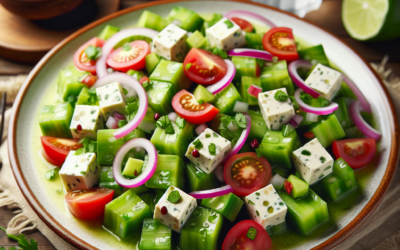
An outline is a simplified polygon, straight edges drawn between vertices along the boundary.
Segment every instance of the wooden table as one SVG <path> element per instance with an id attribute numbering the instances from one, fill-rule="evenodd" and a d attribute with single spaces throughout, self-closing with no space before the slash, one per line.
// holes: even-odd
<path id="1" fill-rule="evenodd" d="M 350 45 L 370 62 L 380 62 L 384 55 L 390 55 L 388 66 L 392 68 L 395 73 L 400 76 L 400 38 L 388 42 L 368 43 L 363 43 L 355 40 L 349 37 L 344 28 L 341 19 L 341 0 L 324 0 L 319 10 L 308 13 L 304 18 L 308 20 L 338 36 L 343 40 Z M 400 249 L 400 210 L 396 217 L 391 218 L 382 225 L 366 236 L 357 243 L 355 250 L 371 249 L 378 245 L 380 250 L 391 249 Z M 0 58 L 0 79 L 10 76 L 19 74 L 28 73 L 33 67 L 33 65 L 25 65 L 13 63 Z M 39 245 L 39 249 L 44 250 L 55 249 L 45 237 L 38 231 L 27 233 L 27 238 L 36 240 Z M 10 211 L 4 208 L 0 208 L 0 226 L 5 227 L 10 219 L 14 216 Z M 10 240 L 1 232 L 0 235 L 0 246 L 16 246 L 17 242 Z M 121 8 L 127 8 L 139 4 L 149 2 L 144 0 L 140 1 L 128 0 L 122 0 Z"/>

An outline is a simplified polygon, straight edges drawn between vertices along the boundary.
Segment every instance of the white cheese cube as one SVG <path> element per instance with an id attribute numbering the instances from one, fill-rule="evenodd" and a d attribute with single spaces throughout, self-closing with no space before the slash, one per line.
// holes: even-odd
<path id="1" fill-rule="evenodd" d="M 121 114 L 125 114 L 125 96 L 122 88 L 118 82 L 114 82 L 104 86 L 96 88 L 96 92 L 102 114 L 105 121 L 116 112 Z"/>
<path id="2" fill-rule="evenodd" d="M 216 133 L 212 129 L 207 128 L 190 144 L 185 155 L 198 167 L 206 173 L 209 174 L 214 171 L 223 160 L 231 148 L 231 142 Z M 197 158 L 192 155 L 192 151 L 196 148 L 200 154 Z"/>
<path id="3" fill-rule="evenodd" d="M 279 224 L 285 222 L 285 218 L 287 211 L 287 207 L 280 197 L 277 193 L 271 183 L 269 185 L 245 197 L 245 204 L 250 216 L 253 220 L 257 222 L 261 225 L 266 229 Z"/>
<path id="4" fill-rule="evenodd" d="M 73 116 L 71 122 L 70 129 L 74 138 L 76 139 L 88 137 L 93 140 L 97 140 L 97 130 L 103 128 L 104 126 L 102 117 L 100 113 L 100 109 L 98 106 L 82 105 L 76 105 Z"/>
<path id="5" fill-rule="evenodd" d="M 265 121 L 269 130 L 280 130 L 283 125 L 287 124 L 290 120 L 295 114 L 295 111 L 289 97 L 286 101 L 279 101 L 274 97 L 278 91 L 283 91 L 287 95 L 286 87 L 278 89 L 261 93 L 258 96 L 258 101 L 263 118 Z"/>
<path id="6" fill-rule="evenodd" d="M 206 34 L 209 44 L 213 48 L 218 48 L 227 51 L 235 48 L 240 47 L 246 44 L 245 36 L 239 26 L 235 23 L 226 18 L 222 18 L 219 22 L 207 29 L 206 30 Z"/>
<path id="7" fill-rule="evenodd" d="M 177 188 L 173 186 L 170 186 L 158 202 L 155 207 L 154 215 L 154 219 L 156 219 L 168 227 L 176 231 L 176 232 L 180 232 L 181 229 L 193 211 L 196 206 L 197 208 L 197 203 L 196 199 Z M 168 197 L 171 192 L 177 190 L 182 198 L 177 202 L 173 203 L 168 200 Z M 167 213 L 163 214 L 162 211 L 163 207 L 165 207 L 164 211 Z"/>
<path id="8" fill-rule="evenodd" d="M 186 37 L 187 39 L 187 32 L 174 24 L 170 24 L 159 33 L 153 40 L 152 48 L 152 52 L 154 52 L 161 57 L 172 61 L 183 62 L 187 52 Z"/>
<path id="9" fill-rule="evenodd" d="M 338 91 L 340 90 L 342 81 L 342 74 L 339 72 L 321 64 L 318 64 L 307 78 L 305 81 L 305 84 L 320 93 L 322 97 L 330 101 L 331 101 Z"/>
<path id="10" fill-rule="evenodd" d="M 59 173 L 60 176 L 67 191 L 82 190 L 87 190 L 98 184 L 100 173 L 100 169 L 98 164 L 96 160 L 96 153 L 84 153 L 76 155 L 75 154 L 76 151 L 70 151 Z"/>
<path id="11" fill-rule="evenodd" d="M 304 180 L 311 185 L 331 173 L 333 168 L 333 164 L 334 160 L 331 156 L 321 144 L 316 138 L 306 144 L 302 147 L 294 151 L 292 155 L 294 164 L 296 169 Z"/>

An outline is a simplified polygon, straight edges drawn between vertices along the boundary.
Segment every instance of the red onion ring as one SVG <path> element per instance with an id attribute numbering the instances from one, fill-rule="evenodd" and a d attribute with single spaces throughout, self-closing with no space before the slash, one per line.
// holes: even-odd
<path id="1" fill-rule="evenodd" d="M 246 48 L 236 48 L 229 51 L 228 50 L 228 55 L 231 56 L 239 56 L 248 57 L 257 58 L 269 61 L 272 61 L 273 55 L 266 51 L 259 50 Z"/>
<path id="2" fill-rule="evenodd" d="M 113 82 L 118 82 L 126 89 L 133 89 L 139 97 L 139 108 L 136 116 L 123 127 L 118 130 L 114 133 L 115 138 L 118 139 L 123 137 L 127 135 L 139 126 L 144 117 L 145 117 L 148 105 L 148 100 L 147 95 L 144 89 L 140 83 L 134 78 L 124 73 L 116 72 L 104 76 L 96 81 L 96 83 L 90 88 L 93 89 L 106 85 Z"/>
<path id="3" fill-rule="evenodd" d="M 251 86 L 250 84 L 250 86 L 247 91 L 248 91 L 249 94 L 257 98 L 259 94 L 260 93 L 262 92 L 262 88 L 258 86 L 252 84 Z"/>
<path id="4" fill-rule="evenodd" d="M 200 191 L 195 191 L 188 194 L 190 195 L 196 199 L 203 199 L 212 198 L 225 195 L 230 193 L 234 192 L 233 188 L 229 185 L 226 185 L 226 186 L 219 188 L 212 189 L 208 190 Z"/>
<path id="5" fill-rule="evenodd" d="M 153 144 L 149 140 L 142 138 L 134 138 L 125 143 L 118 151 L 114 158 L 113 165 L 113 174 L 116 182 L 121 186 L 127 188 L 134 188 L 143 185 L 146 181 L 150 179 L 154 173 L 156 169 L 158 160 L 158 156 L 157 151 Z M 137 147 L 144 148 L 149 156 L 149 160 L 147 166 L 139 176 L 134 179 L 127 179 L 123 177 L 122 173 L 122 162 L 125 156 L 131 149 Z"/>
<path id="6" fill-rule="evenodd" d="M 371 127 L 363 118 L 361 114 L 361 111 L 365 111 L 359 99 L 351 104 L 349 109 L 351 118 L 352 118 L 355 124 L 362 133 L 367 137 L 372 138 L 378 141 L 379 141 L 381 137 L 381 133 L 377 130 Z"/>
<path id="7" fill-rule="evenodd" d="M 106 61 L 109 55 L 112 51 L 115 45 L 122 40 L 129 37 L 136 36 L 144 36 L 153 39 L 159 32 L 156 31 L 151 29 L 145 28 L 128 28 L 130 29 L 125 29 L 118 32 L 106 41 L 102 48 L 102 56 L 97 60 L 96 64 L 96 68 L 97 76 L 100 78 L 108 74 L 107 69 Z"/>
<path id="8" fill-rule="evenodd" d="M 251 120 L 250 116 L 246 113 L 244 113 L 244 114 L 246 118 L 246 127 L 242 132 L 242 133 L 237 142 L 232 148 L 229 152 L 225 157 L 224 160 L 219 164 L 223 166 L 224 166 L 227 161 L 232 157 L 237 154 L 242 147 L 245 143 L 250 131 L 251 124 Z"/>
<path id="9" fill-rule="evenodd" d="M 199 135 L 206 129 L 209 127 L 204 123 L 203 123 L 199 125 L 195 128 L 195 131 L 198 136 Z"/>
<path id="10" fill-rule="evenodd" d="M 290 63 L 288 69 L 290 75 L 293 81 L 299 88 L 303 89 L 306 93 L 311 95 L 314 99 L 321 95 L 319 93 L 313 89 L 307 86 L 303 80 L 302 80 L 297 71 L 298 68 L 302 68 L 311 69 L 312 65 L 310 62 L 303 60 L 297 60 Z"/>
<path id="11" fill-rule="evenodd" d="M 224 60 L 228 67 L 227 72 L 223 78 L 219 81 L 207 87 L 207 90 L 211 92 L 213 94 L 219 93 L 221 91 L 229 85 L 233 79 L 235 75 L 236 71 L 235 65 L 229 60 L 226 59 Z"/>
<path id="12" fill-rule="evenodd" d="M 342 74 L 343 78 L 343 80 L 348 86 L 352 91 L 360 102 L 360 104 L 362 107 L 363 111 L 370 113 L 371 113 L 371 108 L 368 102 L 364 96 L 361 92 L 359 88 L 355 85 L 353 81 L 346 76 L 347 75 Z"/>
<path id="13" fill-rule="evenodd" d="M 293 126 L 295 128 L 297 128 L 301 123 L 303 119 L 303 116 L 296 114 L 294 117 L 293 116 L 289 122 L 289 124 Z"/>
<path id="14" fill-rule="evenodd" d="M 262 16 L 252 12 L 241 10 L 237 10 L 235 11 L 231 11 L 225 14 L 224 13 L 224 17 L 229 18 L 229 19 L 233 17 L 241 17 L 245 16 L 256 19 L 264 23 L 271 28 L 277 27 L 274 23 L 267 19 Z"/>
<path id="15" fill-rule="evenodd" d="M 338 104 L 334 102 L 331 102 L 329 106 L 320 108 L 310 106 L 303 102 L 300 97 L 300 93 L 301 93 L 304 91 L 300 88 L 295 91 L 295 95 L 294 95 L 296 100 L 302 109 L 306 112 L 315 114 L 320 115 L 327 115 L 332 113 L 338 108 Z"/>

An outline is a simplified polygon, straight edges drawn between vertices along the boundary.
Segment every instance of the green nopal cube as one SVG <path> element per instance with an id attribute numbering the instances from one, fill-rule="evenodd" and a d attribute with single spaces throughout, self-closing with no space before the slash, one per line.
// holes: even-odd
<path id="1" fill-rule="evenodd" d="M 122 239 L 126 239 L 135 232 L 140 231 L 142 226 L 142 223 L 145 218 L 152 218 L 152 213 L 148 205 L 131 189 L 120 196 L 106 205 L 105 209 L 103 225 L 109 230 Z"/>
<path id="2" fill-rule="evenodd" d="M 207 44 L 207 41 L 205 37 L 200 32 L 196 30 L 190 37 L 188 37 L 186 41 L 189 48 L 197 48 L 202 49 L 206 48 Z"/>
<path id="3" fill-rule="evenodd" d="M 216 179 L 214 173 L 207 174 L 202 171 L 201 169 L 197 168 L 193 162 L 191 162 L 187 164 L 187 171 L 188 187 L 190 192 L 195 191 L 207 190 L 215 188 L 217 188 L 217 184 Z"/>
<path id="4" fill-rule="evenodd" d="M 168 189 L 171 185 L 176 187 L 180 189 L 184 189 L 184 162 L 179 156 L 175 155 L 168 155 L 158 154 L 158 158 L 157 167 L 153 175 L 145 184 L 146 187 L 156 189 Z M 148 156 L 146 154 L 145 161 L 143 167 L 146 168 L 148 160 Z"/>
<path id="5" fill-rule="evenodd" d="M 148 73 L 151 74 L 159 63 L 160 63 L 161 60 L 159 56 L 154 52 L 153 52 L 149 54 L 148 54 L 145 59 L 145 66 Z"/>
<path id="6" fill-rule="evenodd" d="M 202 206 L 207 207 L 213 210 L 222 215 L 232 222 L 235 220 L 244 203 L 241 199 L 232 193 L 226 195 L 220 196 L 213 198 L 203 199 L 201 203 Z"/>
<path id="7" fill-rule="evenodd" d="M 221 113 L 230 115 L 234 115 L 233 109 L 236 103 L 236 101 L 240 101 L 243 102 L 243 100 L 235 86 L 231 83 L 224 89 L 220 92 L 216 94 L 216 98 L 215 105 L 220 111 Z"/>
<path id="8" fill-rule="evenodd" d="M 257 97 L 254 96 L 249 94 L 248 90 L 252 84 L 253 85 L 260 87 L 261 87 L 261 83 L 260 78 L 247 76 L 242 76 L 241 81 L 238 88 L 240 94 L 244 100 L 244 101 L 250 105 L 258 105 L 258 101 Z"/>
<path id="9" fill-rule="evenodd" d="M 153 219 L 144 219 L 143 224 L 142 232 L 139 247 L 140 250 L 171 250 L 171 242 L 172 230 L 161 223 L 157 220 Z"/>
<path id="10" fill-rule="evenodd" d="M 40 114 L 39 123 L 42 132 L 44 136 L 50 136 L 62 138 L 73 138 L 70 129 L 70 125 L 73 113 L 73 108 L 70 103 L 63 103 L 65 104 L 51 105 L 47 105 L 43 106 Z"/>
<path id="11" fill-rule="evenodd" d="M 268 91 L 277 89 L 282 88 L 286 88 L 288 95 L 293 95 L 294 93 L 294 86 L 293 84 L 287 68 L 287 64 L 286 61 L 282 60 L 273 65 L 274 66 L 265 67 L 262 69 L 260 79 L 261 77 L 261 83 L 263 90 L 264 91 Z"/>
<path id="12" fill-rule="evenodd" d="M 167 20 L 156 14 L 146 10 L 142 12 L 142 13 L 137 24 L 137 27 L 142 27 L 152 29 L 158 31 L 162 31 L 165 27 L 169 25 L 170 22 Z"/>
<path id="13" fill-rule="evenodd" d="M 257 63 L 256 58 L 248 57 L 236 56 L 232 56 L 232 61 L 234 64 L 236 69 L 236 73 L 234 78 L 234 82 L 240 82 L 242 77 L 245 76 L 256 77 L 257 75 L 257 70 L 259 70 L 258 64 Z"/>
<path id="14" fill-rule="evenodd" d="M 166 115 L 173 111 L 171 104 L 172 100 L 172 99 L 176 93 L 176 88 L 171 83 L 159 81 L 152 81 L 145 86 L 145 87 L 148 99 L 148 103 L 151 108 L 156 112 L 162 115 Z"/>
<path id="15" fill-rule="evenodd" d="M 150 76 L 149 79 L 153 81 L 159 81 L 171 83 L 175 87 L 176 91 L 178 91 L 182 89 L 187 89 L 190 87 L 191 83 L 190 79 L 185 75 L 183 69 L 183 65 L 182 63 L 165 60 L 162 59 L 158 65 L 156 67 Z"/>
<path id="16" fill-rule="evenodd" d="M 204 22 L 204 21 L 197 13 L 193 11 L 179 6 L 174 6 L 171 11 L 167 17 L 167 20 L 174 23 L 181 28 L 187 31 L 192 32 L 199 30 L 202 26 Z"/>
<path id="17" fill-rule="evenodd" d="M 58 94 L 60 98 L 60 100 L 67 101 L 70 99 L 68 98 L 74 98 L 76 102 L 76 100 L 80 93 L 82 89 L 83 88 L 87 88 L 86 84 L 81 83 L 81 79 L 90 73 L 77 70 L 75 67 L 69 67 L 60 71 L 58 78 L 57 87 Z"/>

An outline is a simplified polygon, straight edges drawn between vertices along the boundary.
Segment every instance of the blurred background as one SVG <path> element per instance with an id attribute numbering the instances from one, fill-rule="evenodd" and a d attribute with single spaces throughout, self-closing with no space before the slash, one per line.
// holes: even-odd
<path id="1" fill-rule="evenodd" d="M 16 91 L 33 67 L 47 52 L 62 40 L 78 29 L 95 20 L 119 10 L 140 4 L 151 2 L 144 0 L 5 0 L 0 0 L 0 93 L 12 88 Z M 388 54 L 385 73 L 381 68 L 381 75 L 390 80 L 400 75 L 400 0 L 255 0 L 256 2 L 263 3 L 288 11 L 330 32 L 352 47 L 370 63 L 380 64 L 384 57 Z M 400 216 L 395 216 L 364 237 L 369 240 L 358 242 L 359 249 L 371 249 L 372 245 L 377 249 L 400 249 L 399 243 L 387 248 L 382 247 L 393 242 L 399 242 L 398 237 L 400 230 Z M 48 240 L 37 231 L 28 234 L 28 238 L 34 239 L 39 243 L 40 249 L 54 249 Z M 0 226 L 4 227 L 13 216 L 12 212 L 4 208 L 0 208 Z M 0 238 L 0 246 L 18 245 L 1 233 Z M 12 105 L 13 98 L 12 93 L 8 101 L 8 106 Z"/>

